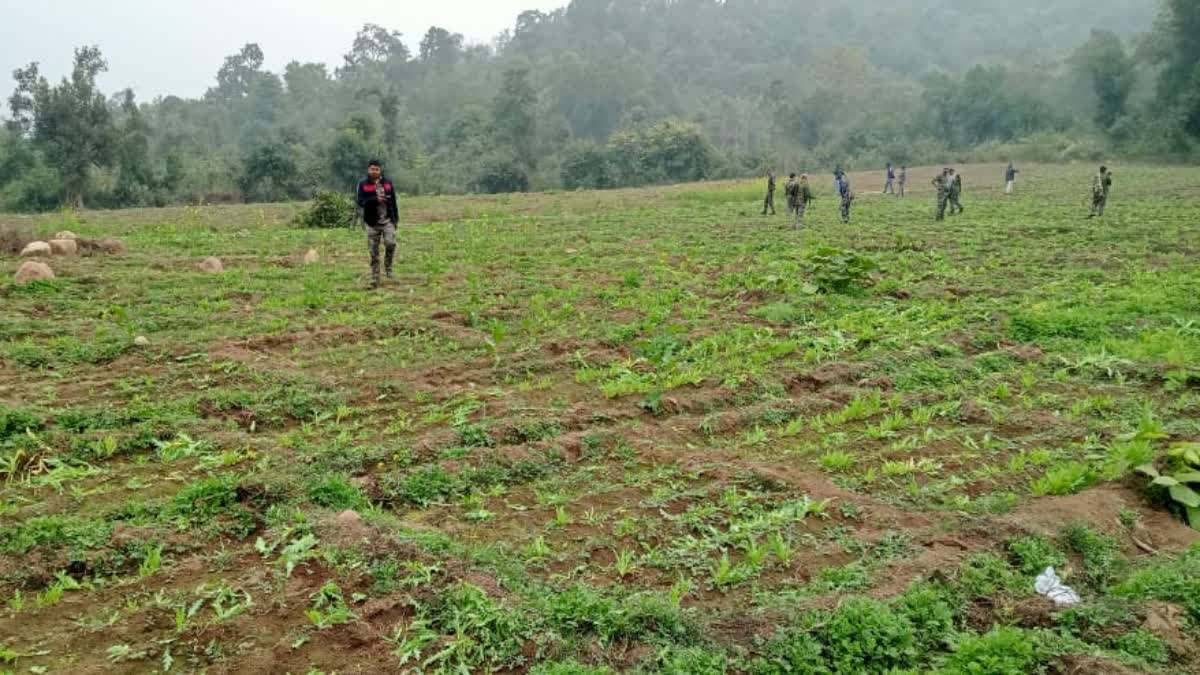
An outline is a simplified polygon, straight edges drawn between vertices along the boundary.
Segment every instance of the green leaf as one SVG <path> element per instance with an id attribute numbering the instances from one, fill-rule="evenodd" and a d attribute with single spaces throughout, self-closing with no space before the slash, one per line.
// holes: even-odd
<path id="1" fill-rule="evenodd" d="M 1200 508 L 1200 494 L 1185 485 L 1177 485 L 1170 488 L 1171 497 L 1176 501 L 1190 508 Z"/>
<path id="2" fill-rule="evenodd" d="M 1200 471 L 1194 471 L 1190 472 L 1172 475 L 1172 478 L 1181 483 L 1200 483 Z"/>
<path id="3" fill-rule="evenodd" d="M 1160 476 L 1154 480 L 1152 484 L 1154 485 L 1166 487 L 1173 487 L 1181 484 L 1174 477 L 1168 476 Z"/>
<path id="4" fill-rule="evenodd" d="M 1200 508 L 1190 507 L 1186 509 L 1189 524 L 1193 529 L 1200 530 Z"/>
<path id="5" fill-rule="evenodd" d="M 1136 467 L 1135 471 L 1154 478 L 1158 478 L 1160 474 L 1153 464 L 1147 464 Z"/>

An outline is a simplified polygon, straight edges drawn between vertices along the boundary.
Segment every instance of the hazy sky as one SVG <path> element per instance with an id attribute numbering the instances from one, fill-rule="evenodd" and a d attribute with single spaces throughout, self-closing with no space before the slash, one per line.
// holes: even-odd
<path id="1" fill-rule="evenodd" d="M 44 73 L 55 81 L 68 71 L 74 47 L 98 43 L 111 68 L 100 82 L 107 92 L 132 86 L 140 99 L 147 100 L 161 94 L 199 96 L 212 84 L 224 57 L 237 52 L 246 42 L 257 42 L 265 52 L 267 68 L 278 72 L 290 60 L 325 62 L 335 68 L 349 49 L 356 31 L 365 23 L 376 23 L 403 33 L 405 42 L 414 54 L 425 31 L 434 24 L 465 35 L 469 42 L 487 42 L 503 29 L 513 27 L 517 14 L 527 9 L 549 10 L 566 5 L 568 0 L 402 0 L 390 2 L 335 2 L 331 0 L 207 0 L 199 3 L 180 0 L 59 0 L 50 4 L 20 0 L 0 0 L 4 22 L 0 27 L 0 93 L 5 102 L 13 87 L 12 70 L 38 60 Z"/>

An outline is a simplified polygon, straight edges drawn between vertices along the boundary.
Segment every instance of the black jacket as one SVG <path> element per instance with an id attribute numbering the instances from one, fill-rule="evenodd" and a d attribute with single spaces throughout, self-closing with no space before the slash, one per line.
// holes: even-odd
<path id="1" fill-rule="evenodd" d="M 378 224 L 378 199 L 376 195 L 376 186 L 368 177 L 359 182 L 357 190 L 357 204 L 363 211 L 363 217 L 365 224 L 373 226 Z M 399 224 L 398 208 L 393 181 L 385 175 L 380 180 L 388 199 L 388 213 L 393 224 Z"/>

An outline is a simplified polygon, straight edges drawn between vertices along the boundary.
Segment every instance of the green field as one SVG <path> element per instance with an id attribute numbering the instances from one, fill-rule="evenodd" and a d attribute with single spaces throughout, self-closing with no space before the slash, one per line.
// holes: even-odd
<path id="1" fill-rule="evenodd" d="M 828 175 L 813 177 L 818 196 L 805 231 L 788 229 L 786 216 L 760 218 L 760 183 L 702 184 L 640 190 L 405 200 L 395 281 L 369 291 L 363 232 L 292 228 L 299 205 L 215 207 L 0 217 L 4 229 L 123 239 L 127 253 L 53 259 L 57 280 L 14 287 L 15 256 L 0 263 L 0 672 L 583 673 L 997 673 L 1200 672 L 1200 536 L 1136 469 L 1200 439 L 1200 169 L 1119 166 L 1107 216 L 1086 220 L 1092 166 L 1024 166 L 1016 197 L 1002 195 L 1002 166 L 966 166 L 966 214 L 935 224 L 929 169 L 911 171 L 908 199 L 879 196 L 881 174 L 851 176 L 860 195 L 850 227 L 838 223 Z M 1034 577 L 1052 564 L 1084 601 L 1061 611 L 1033 591 Z M 226 272 L 205 274 L 195 264 L 220 255 Z M 300 264 L 309 247 L 322 261 Z"/>

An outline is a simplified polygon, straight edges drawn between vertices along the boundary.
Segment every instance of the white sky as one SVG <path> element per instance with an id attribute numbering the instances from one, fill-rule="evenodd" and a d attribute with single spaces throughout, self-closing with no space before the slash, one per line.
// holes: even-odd
<path id="1" fill-rule="evenodd" d="M 12 70 L 37 60 L 43 72 L 55 82 L 68 71 L 75 46 L 98 44 L 111 67 L 100 82 L 107 93 L 132 86 L 141 101 L 168 94 L 196 97 L 210 87 L 225 56 L 235 53 L 247 42 L 257 42 L 264 51 L 267 69 L 279 72 L 290 60 L 325 62 L 332 68 L 340 65 L 359 27 L 370 22 L 404 33 L 404 42 L 414 54 L 425 31 L 433 24 L 464 35 L 470 43 L 487 43 L 504 28 L 512 28 L 519 13 L 528 9 L 550 10 L 566 5 L 568 0 L 397 0 L 378 2 L 316 0 L 58 0 L 46 3 L 27 0 L 0 0 L 0 100 L 6 101 L 13 88 Z"/>

